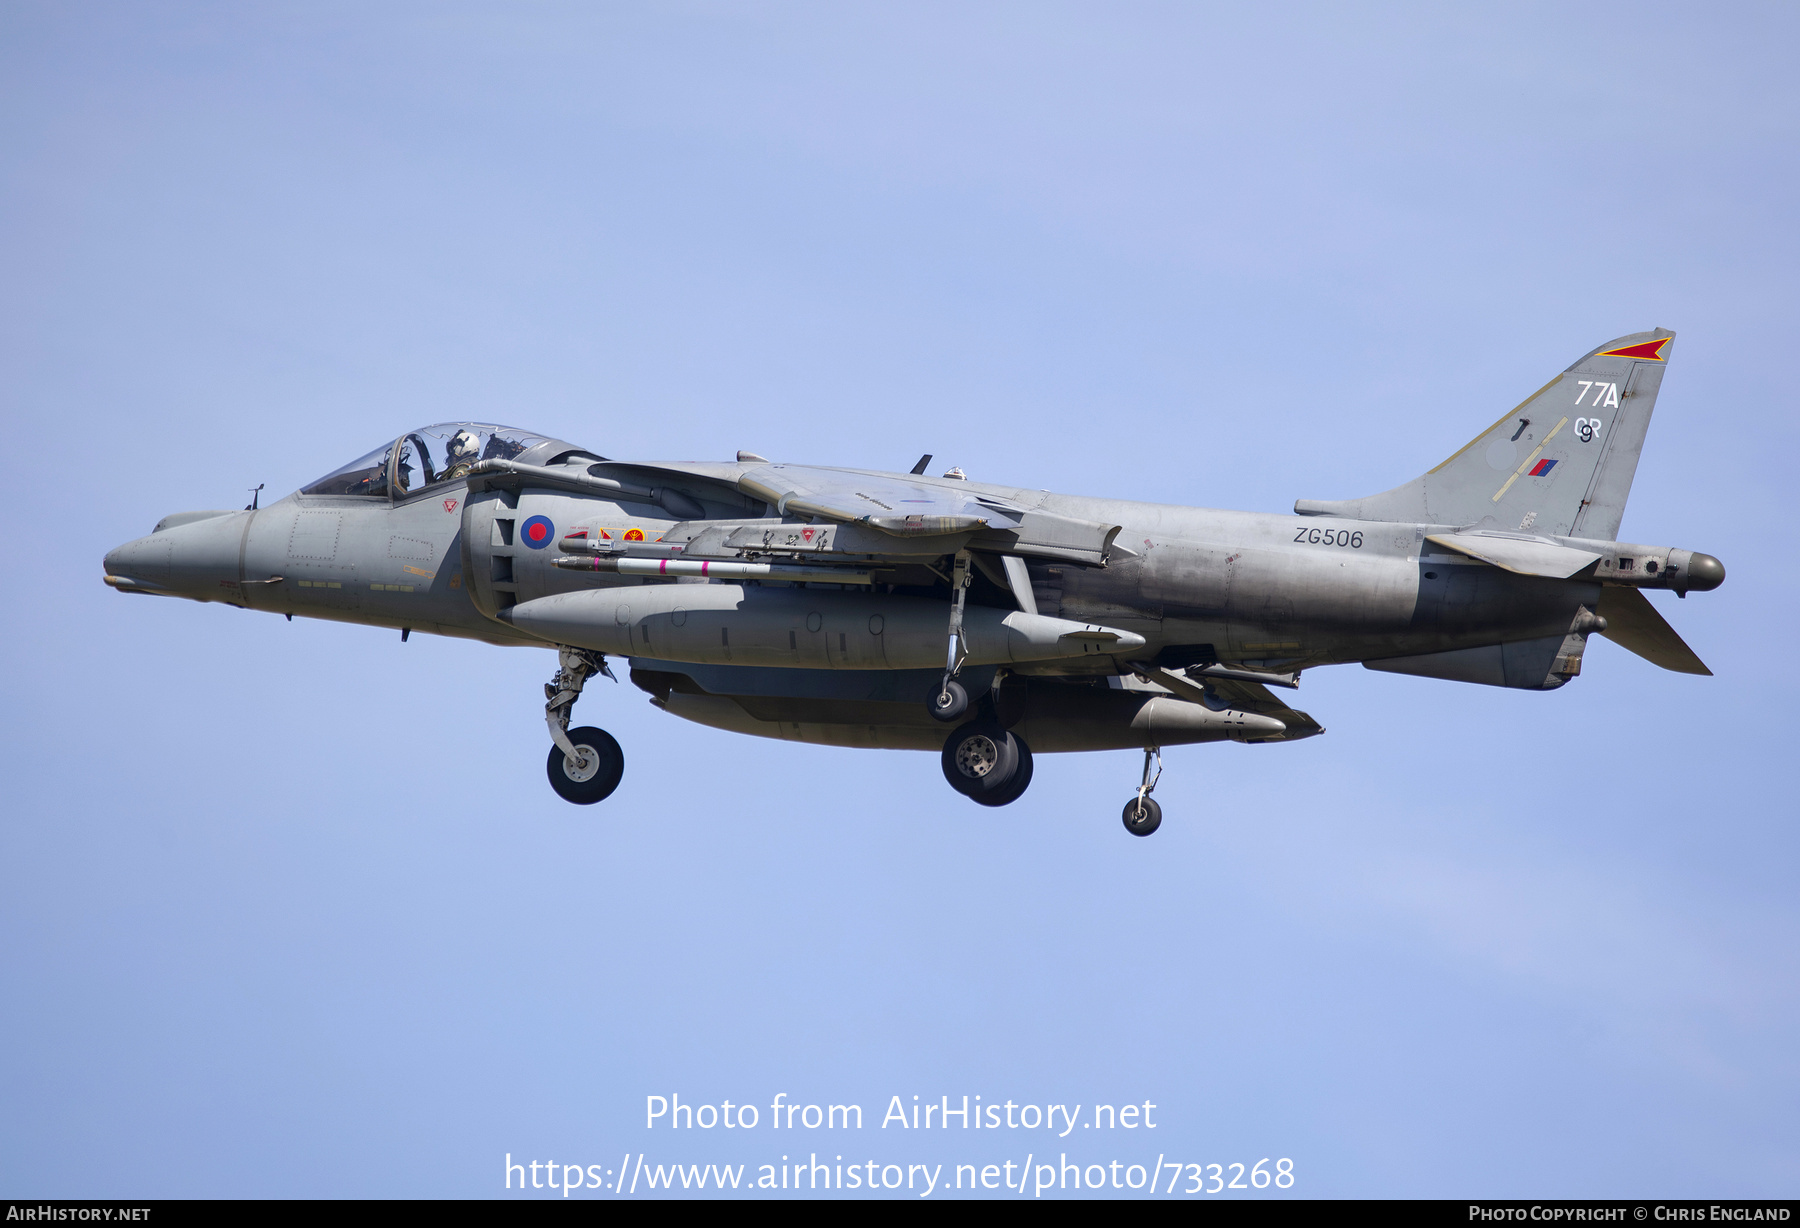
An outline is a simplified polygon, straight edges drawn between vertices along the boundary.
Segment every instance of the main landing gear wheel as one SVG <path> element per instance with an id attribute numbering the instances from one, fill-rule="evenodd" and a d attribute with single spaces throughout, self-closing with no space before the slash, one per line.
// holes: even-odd
<path id="1" fill-rule="evenodd" d="M 965 688 L 957 681 L 945 679 L 940 686 L 932 692 L 928 700 L 929 709 L 934 719 L 946 723 L 955 722 L 965 714 L 969 707 L 969 699 Z"/>
<path id="2" fill-rule="evenodd" d="M 598 803 L 612 794 L 621 782 L 624 770 L 624 757 L 620 746 L 609 733 L 596 727 L 582 727 L 567 731 L 579 757 L 572 761 L 560 747 L 552 745 L 547 762 L 547 773 L 552 787 L 559 796 L 574 804 L 586 805 Z"/>
<path id="3" fill-rule="evenodd" d="M 995 807 L 1007 805 L 1019 799 L 1030 785 L 1034 770 L 1032 753 L 1027 743 L 1016 735 L 1012 735 L 1019 755 L 1019 764 L 1011 783 L 993 792 L 970 795 L 973 800 L 984 806 Z"/>
<path id="4" fill-rule="evenodd" d="M 1002 805 L 1014 800 L 1023 792 L 1031 773 L 1029 752 L 1022 741 L 996 724 L 977 720 L 958 728 L 946 740 L 940 761 L 946 780 L 958 792 L 988 806 Z"/>
<path id="5" fill-rule="evenodd" d="M 1135 836 L 1143 837 L 1151 835 L 1159 828 L 1162 818 L 1161 806 L 1152 798 L 1145 796 L 1132 798 L 1124 807 L 1122 818 L 1126 830 Z"/>

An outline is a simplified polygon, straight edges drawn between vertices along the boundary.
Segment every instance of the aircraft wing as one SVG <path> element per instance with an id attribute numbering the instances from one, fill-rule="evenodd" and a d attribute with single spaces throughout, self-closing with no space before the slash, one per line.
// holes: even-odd
<path id="1" fill-rule="evenodd" d="M 600 462 L 576 472 L 492 459 L 477 466 L 471 483 L 534 482 L 615 498 L 634 498 L 656 503 L 676 519 L 693 522 L 709 518 L 700 501 L 766 504 L 795 527 L 822 520 L 841 529 L 821 538 L 809 532 L 791 534 L 795 548 L 854 554 L 860 561 L 938 555 L 965 549 L 1103 566 L 1120 526 L 1040 512 L 960 482 L 853 470 L 759 462 L 749 465 Z M 709 539 L 740 531 L 740 527 L 721 521 L 706 533 Z M 752 527 L 759 536 L 770 528 L 765 521 Z M 750 548 L 748 541 L 733 541 L 734 549 Z"/>
<path id="2" fill-rule="evenodd" d="M 865 526 L 891 538 L 944 537 L 966 533 L 968 549 L 1102 565 L 1121 526 L 1071 518 L 1034 510 L 954 481 L 940 482 L 915 477 L 783 464 L 764 464 L 745 472 L 736 480 L 739 492 L 764 500 L 785 516 L 813 517 L 856 528 Z"/>
<path id="3" fill-rule="evenodd" d="M 738 490 L 773 505 L 780 514 L 816 517 L 841 523 L 863 522 L 885 533 L 900 536 L 916 536 L 1018 527 L 1024 510 L 974 492 L 906 478 L 786 464 L 763 464 L 744 472 L 737 480 Z"/>

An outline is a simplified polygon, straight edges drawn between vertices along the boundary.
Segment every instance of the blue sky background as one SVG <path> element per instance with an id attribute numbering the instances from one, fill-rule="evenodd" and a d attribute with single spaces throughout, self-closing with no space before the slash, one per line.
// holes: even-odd
<path id="1" fill-rule="evenodd" d="M 0 416 L 7 438 L 0 853 L 0 1196 L 498 1195 L 503 1156 L 613 1166 L 621 1154 L 756 1165 L 790 1153 L 953 1165 L 1064 1151 L 1083 1162 L 1294 1158 L 1299 1195 L 1793 1196 L 1800 1171 L 1800 906 L 1795 897 L 1794 401 L 1798 16 L 1788 5 L 1272 6 L 29 4 L 0 7 Z M 930 755 L 778 745 L 688 725 L 601 681 L 577 710 L 626 746 L 626 781 L 604 807 L 566 807 L 543 780 L 545 654 L 121 596 L 101 586 L 101 555 L 170 512 L 280 495 L 413 425 L 465 417 L 515 423 L 622 457 L 726 459 L 739 447 L 790 460 L 905 469 L 923 451 L 980 479 L 1264 512 L 1379 491 L 1422 472 L 1596 343 L 1658 325 L 1680 332 L 1623 535 L 1717 553 L 1731 573 L 1718 593 L 1652 598 L 1719 676 L 1670 675 L 1597 638 L 1576 684 L 1533 695 L 1336 668 L 1308 674 L 1301 702 L 1331 733 L 1296 745 L 1170 751 L 1162 832 L 1140 842 L 1118 825 L 1137 755 L 1044 756 L 1024 801 L 992 813 L 952 795 Z M 1158 1103 L 1157 1131 L 908 1135 L 874 1124 L 889 1096 Z M 861 1133 L 644 1132 L 647 1093 L 700 1102 L 860 1102 L 872 1117 Z"/>

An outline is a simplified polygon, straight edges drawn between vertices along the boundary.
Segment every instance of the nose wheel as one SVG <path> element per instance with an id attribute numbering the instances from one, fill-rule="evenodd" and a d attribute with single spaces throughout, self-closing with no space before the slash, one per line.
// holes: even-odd
<path id="1" fill-rule="evenodd" d="M 944 723 L 951 723 L 961 718 L 968 710 L 970 701 L 963 685 L 946 675 L 939 687 L 934 689 L 928 699 L 928 707 L 934 719 Z"/>
<path id="2" fill-rule="evenodd" d="M 605 731 L 596 727 L 582 727 L 566 732 L 576 753 L 571 757 L 559 746 L 551 746 L 546 767 L 551 786 L 560 797 L 574 804 L 587 805 L 602 801 L 614 792 L 622 779 L 624 768 L 623 752 L 616 740 Z"/>
<path id="3" fill-rule="evenodd" d="M 546 721 L 553 744 L 546 765 L 551 786 L 560 797 L 574 804 L 589 805 L 603 800 L 616 790 L 624 771 L 624 755 L 615 738 L 598 727 L 568 728 L 572 709 L 588 678 L 598 673 L 618 681 L 608 667 L 604 655 L 586 650 L 563 647 L 559 651 L 559 669 L 546 688 Z"/>
<path id="4" fill-rule="evenodd" d="M 970 700 L 966 690 L 956 679 L 966 659 L 966 650 L 962 633 L 967 590 L 971 582 L 970 559 L 967 551 L 960 551 L 955 555 L 951 577 L 952 602 L 949 622 L 945 670 L 940 684 L 928 696 L 927 707 L 934 719 L 947 724 L 957 722 L 968 712 Z"/>

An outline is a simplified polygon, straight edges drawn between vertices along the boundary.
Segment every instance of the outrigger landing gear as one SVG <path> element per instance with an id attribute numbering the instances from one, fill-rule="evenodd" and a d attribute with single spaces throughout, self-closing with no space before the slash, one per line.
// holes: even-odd
<path id="1" fill-rule="evenodd" d="M 1121 817 L 1126 830 L 1135 836 L 1149 836 L 1159 828 L 1162 818 L 1161 806 L 1149 796 L 1162 774 L 1160 747 L 1146 747 L 1142 781 L 1136 795 L 1125 806 Z M 1154 758 L 1155 774 L 1151 771 Z"/>
<path id="2" fill-rule="evenodd" d="M 954 557 L 951 581 L 952 600 L 945 671 L 940 685 L 927 700 L 932 717 L 941 722 L 951 723 L 960 719 L 968 710 L 970 702 L 966 689 L 956 680 L 966 658 L 962 634 L 966 593 L 971 581 L 969 553 L 960 550 Z"/>
<path id="3" fill-rule="evenodd" d="M 552 787 L 563 799 L 576 804 L 593 804 L 605 799 L 618 787 L 624 771 L 623 752 L 611 735 L 596 727 L 568 728 L 572 708 L 589 677 L 599 672 L 617 682 L 602 654 L 582 649 L 560 647 L 559 668 L 551 683 L 546 684 L 546 720 L 553 743 L 547 763 L 547 773 Z"/>

